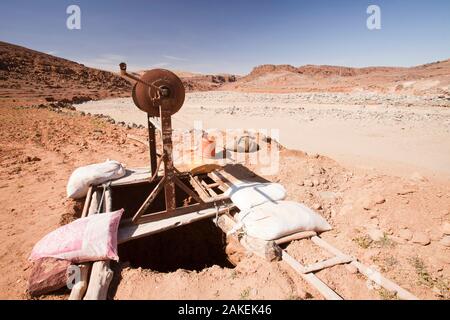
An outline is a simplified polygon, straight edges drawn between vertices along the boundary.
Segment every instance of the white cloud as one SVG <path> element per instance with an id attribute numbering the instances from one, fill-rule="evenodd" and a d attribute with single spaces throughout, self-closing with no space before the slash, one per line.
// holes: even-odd
<path id="1" fill-rule="evenodd" d="M 188 61 L 188 59 L 174 56 L 170 55 L 163 55 L 163 57 L 170 60 L 181 61 Z"/>

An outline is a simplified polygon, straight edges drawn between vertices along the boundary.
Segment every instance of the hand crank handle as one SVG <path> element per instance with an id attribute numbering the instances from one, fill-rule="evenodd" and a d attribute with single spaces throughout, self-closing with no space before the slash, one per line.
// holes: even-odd
<path id="1" fill-rule="evenodd" d="M 120 70 L 121 75 L 129 78 L 136 81 L 141 83 L 147 86 L 155 89 L 159 92 L 161 92 L 161 88 L 158 87 L 145 81 L 144 81 L 138 77 L 135 76 L 127 72 L 127 67 L 126 63 L 123 62 L 119 64 Z"/>

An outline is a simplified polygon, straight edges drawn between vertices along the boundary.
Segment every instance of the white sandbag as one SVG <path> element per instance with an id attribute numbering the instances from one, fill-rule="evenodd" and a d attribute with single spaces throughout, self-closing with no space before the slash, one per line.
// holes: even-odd
<path id="1" fill-rule="evenodd" d="M 120 162 L 112 160 L 107 160 L 106 162 L 95 164 L 93 164 L 77 168 L 70 176 L 67 186 L 67 197 L 70 198 L 77 199 L 85 197 L 90 185 L 98 185 L 111 180 L 117 179 L 125 175 L 126 171 Z"/>
<path id="2" fill-rule="evenodd" d="M 284 187 L 280 184 L 274 183 L 266 183 L 244 182 L 231 186 L 225 193 L 238 208 L 242 211 L 248 210 L 258 205 L 268 202 L 272 202 L 285 199 L 286 195 L 286 191 Z"/>
<path id="3" fill-rule="evenodd" d="M 275 203 L 268 202 L 255 207 L 247 211 L 242 211 L 237 214 L 237 218 L 242 224 L 245 232 L 250 236 L 265 240 L 274 240 L 301 231 L 312 231 L 321 232 L 331 230 L 329 223 L 321 216 L 302 204 L 291 201 L 279 201 Z"/>

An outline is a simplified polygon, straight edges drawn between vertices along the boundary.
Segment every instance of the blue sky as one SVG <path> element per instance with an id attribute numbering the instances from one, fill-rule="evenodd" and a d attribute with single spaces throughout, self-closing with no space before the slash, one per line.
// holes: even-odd
<path id="1" fill-rule="evenodd" d="M 179 0 L 77 1 L 55 0 L 12 0 L 0 2 L 0 40 L 20 45 L 83 63 L 90 66 L 117 71 L 117 65 L 122 59 L 128 63 L 130 70 L 157 67 L 207 73 L 223 72 L 245 74 L 258 64 L 289 64 L 297 66 L 305 64 L 322 64 L 356 66 L 410 66 L 450 58 L 450 1 L 446 0 L 341 0 L 292 1 L 246 0 Z M 81 30 L 70 30 L 66 28 L 66 7 L 72 3 L 81 7 Z M 368 30 L 366 26 L 366 9 L 371 3 L 381 7 L 381 30 Z"/>

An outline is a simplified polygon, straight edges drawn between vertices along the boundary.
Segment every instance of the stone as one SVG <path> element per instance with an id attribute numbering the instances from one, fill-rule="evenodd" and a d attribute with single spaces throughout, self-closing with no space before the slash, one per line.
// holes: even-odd
<path id="1" fill-rule="evenodd" d="M 442 226 L 442 232 L 446 235 L 450 235 L 450 224 L 449 222 L 445 222 Z"/>
<path id="2" fill-rule="evenodd" d="M 34 262 L 32 269 L 30 277 L 28 282 L 28 286 L 27 290 L 31 296 L 37 296 L 51 292 L 62 288 L 67 285 L 67 270 L 71 263 L 70 261 L 65 260 L 61 260 L 53 258 L 42 258 Z"/>
<path id="3" fill-rule="evenodd" d="M 426 233 L 422 232 L 417 232 L 415 233 L 414 233 L 411 241 L 416 244 L 418 244 L 424 246 L 428 245 L 431 242 L 429 237 Z"/>
<path id="4" fill-rule="evenodd" d="M 403 229 L 398 232 L 399 239 L 400 238 L 404 240 L 409 241 L 412 239 L 413 235 L 413 233 L 408 229 Z"/>
<path id="5" fill-rule="evenodd" d="M 441 245 L 446 247 L 450 247 L 450 236 L 444 236 L 439 242 Z"/>
<path id="6" fill-rule="evenodd" d="M 396 236 L 390 236 L 389 238 L 396 243 L 401 244 L 406 244 L 407 242 L 406 240 L 400 237 Z"/>
<path id="7" fill-rule="evenodd" d="M 314 187 L 315 186 L 319 186 L 320 184 L 319 180 L 317 179 L 315 179 L 312 181 Z"/>
<path id="8" fill-rule="evenodd" d="M 321 204 L 317 203 L 313 205 L 313 209 L 315 210 L 319 210 L 323 208 L 322 207 Z"/>
<path id="9" fill-rule="evenodd" d="M 369 196 L 365 197 L 362 201 L 363 207 L 365 210 L 369 210 L 373 209 L 376 205 L 381 204 L 385 202 L 385 198 L 378 195 L 374 196 Z"/>
<path id="10" fill-rule="evenodd" d="M 384 232 L 379 229 L 373 228 L 375 229 L 369 229 L 367 233 L 371 240 L 376 241 L 380 241 L 383 237 L 384 239 Z"/>
<path id="11" fill-rule="evenodd" d="M 380 196 L 376 196 L 373 201 L 376 203 L 374 204 L 382 204 L 386 202 L 384 201 L 386 201 L 384 197 Z"/>
<path id="12" fill-rule="evenodd" d="M 312 187 L 313 186 L 313 182 L 312 181 L 307 179 L 308 180 L 304 180 L 304 186 L 308 187 Z"/>

